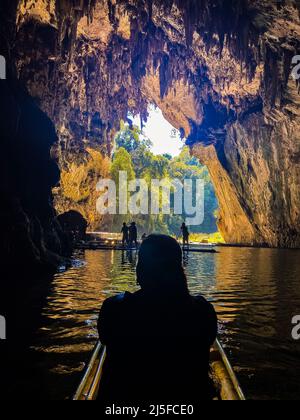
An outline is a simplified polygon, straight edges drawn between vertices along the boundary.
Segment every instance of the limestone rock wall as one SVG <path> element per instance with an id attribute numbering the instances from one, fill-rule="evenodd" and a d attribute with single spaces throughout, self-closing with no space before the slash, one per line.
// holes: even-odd
<path id="1" fill-rule="evenodd" d="M 1 194 L 0 225 L 1 236 L 0 245 L 0 252 L 4 277 L 1 286 L 17 288 L 33 279 L 34 274 L 54 270 L 61 261 L 60 257 L 67 252 L 65 239 L 59 226 L 55 220 L 56 216 L 52 201 L 52 188 L 58 183 L 60 178 L 58 165 L 51 157 L 51 147 L 58 141 L 55 128 L 49 118 L 43 113 L 32 99 L 22 84 L 18 81 L 12 52 L 15 39 L 16 2 L 10 0 L 1 2 L 0 17 L 0 54 L 6 58 L 7 76 L 6 80 L 1 80 L 0 111 L 1 148 L 0 161 L 0 190 Z M 6 296 L 2 291 L 0 295 Z"/>
<path id="2" fill-rule="evenodd" d="M 226 242 L 238 244 L 247 244 L 251 245 L 260 241 L 259 236 L 259 232 L 254 229 L 244 209 L 241 205 L 236 193 L 236 189 L 227 172 L 223 167 L 219 160 L 215 149 L 213 145 L 205 147 L 199 144 L 193 147 L 193 154 L 199 158 L 201 162 L 207 166 L 214 184 L 218 186 L 216 192 L 220 207 L 220 211 L 218 225 Z"/>

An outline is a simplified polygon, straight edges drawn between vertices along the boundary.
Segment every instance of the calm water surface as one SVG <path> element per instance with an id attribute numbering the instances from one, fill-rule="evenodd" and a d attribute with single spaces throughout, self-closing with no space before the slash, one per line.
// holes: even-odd
<path id="1" fill-rule="evenodd" d="M 220 319 L 220 337 L 248 398 L 257 399 L 300 399 L 300 342 L 293 341 L 291 337 L 291 321 L 293 316 L 300 313 L 300 278 L 299 251 L 256 249 L 221 248 L 219 254 L 190 254 L 184 258 L 192 294 L 201 294 L 214 303 Z M 117 251 L 87 251 L 76 255 L 73 268 L 56 274 L 51 293 L 43 312 L 42 326 L 36 335 L 32 347 L 32 356 L 34 361 L 31 382 L 38 384 L 38 389 L 31 390 L 44 399 L 68 399 L 74 392 L 97 338 L 96 322 L 100 306 L 104 299 L 119 292 L 136 290 L 135 276 L 136 254 Z"/>

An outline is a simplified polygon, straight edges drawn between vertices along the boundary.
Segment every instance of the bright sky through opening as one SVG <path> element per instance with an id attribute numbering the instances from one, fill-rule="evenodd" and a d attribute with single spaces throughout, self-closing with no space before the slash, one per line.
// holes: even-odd
<path id="1" fill-rule="evenodd" d="M 146 123 L 144 123 L 143 132 L 144 136 L 150 139 L 153 144 L 152 152 L 156 155 L 170 154 L 173 157 L 178 156 L 180 153 L 184 145 L 184 141 L 181 139 L 179 130 L 176 130 L 164 117 L 161 110 L 159 108 L 155 108 L 153 105 L 149 107 L 149 115 L 148 119 Z M 139 116 L 134 119 L 134 125 L 140 126 L 140 120 Z"/>

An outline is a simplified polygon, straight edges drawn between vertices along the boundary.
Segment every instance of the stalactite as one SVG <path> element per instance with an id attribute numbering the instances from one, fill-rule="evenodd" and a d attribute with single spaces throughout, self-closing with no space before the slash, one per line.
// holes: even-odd
<path id="1" fill-rule="evenodd" d="M 167 92 L 171 79 L 169 63 L 169 56 L 165 54 L 162 55 L 161 60 L 159 71 L 160 77 L 160 95 L 162 100 Z"/>
<path id="2" fill-rule="evenodd" d="M 153 6 L 153 0 L 147 0 L 148 10 L 149 19 L 150 21 L 152 20 Z"/>
<path id="3" fill-rule="evenodd" d="M 117 5 L 113 4 L 111 0 L 108 0 L 109 17 L 110 22 L 114 25 L 115 25 L 116 21 L 116 15 L 115 17 L 116 11 L 116 6 Z"/>

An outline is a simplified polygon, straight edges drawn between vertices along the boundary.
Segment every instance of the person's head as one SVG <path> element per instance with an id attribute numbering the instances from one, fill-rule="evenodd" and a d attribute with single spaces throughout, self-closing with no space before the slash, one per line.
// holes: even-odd
<path id="1" fill-rule="evenodd" d="M 143 242 L 140 248 L 137 269 L 137 282 L 145 292 L 155 292 L 156 294 L 171 295 L 188 295 L 187 279 L 184 270 L 183 266 L 182 251 L 180 246 L 176 240 L 168 236 L 160 235 L 149 235 Z"/>
<path id="2" fill-rule="evenodd" d="M 126 221 L 125 223 L 124 221 L 123 226 L 126 227 L 127 225 Z"/>
<path id="3" fill-rule="evenodd" d="M 137 223 L 133 222 L 132 221 L 131 226 L 136 226 L 136 224 Z"/>
<path id="4" fill-rule="evenodd" d="M 186 227 L 186 224 L 184 223 L 182 223 L 182 227 Z"/>

